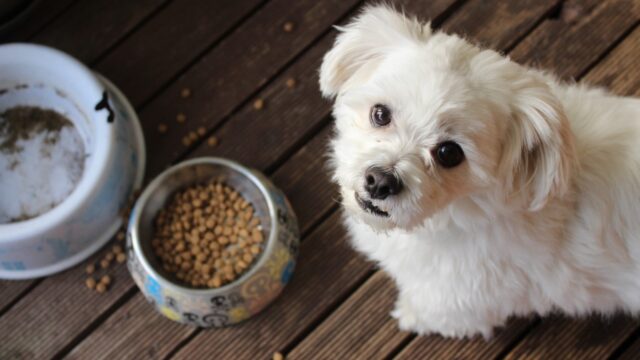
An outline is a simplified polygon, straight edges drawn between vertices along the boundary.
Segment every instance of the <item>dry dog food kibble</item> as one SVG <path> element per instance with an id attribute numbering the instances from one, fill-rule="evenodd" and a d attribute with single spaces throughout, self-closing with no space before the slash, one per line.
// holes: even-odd
<path id="1" fill-rule="evenodd" d="M 191 90 L 188 88 L 183 88 L 180 94 L 182 98 L 187 98 L 191 96 Z"/>
<path id="2" fill-rule="evenodd" d="M 260 110 L 264 108 L 264 100 L 262 99 L 258 99 L 254 101 L 253 106 L 255 110 Z"/>
<path id="3" fill-rule="evenodd" d="M 156 230 L 152 245 L 163 269 L 181 282 L 197 288 L 217 288 L 235 280 L 248 270 L 262 252 L 264 239 L 260 222 L 251 204 L 232 188 L 221 183 L 213 182 L 208 184 L 189 187 L 175 194 L 172 200 L 165 209 L 160 211 L 155 220 Z"/>

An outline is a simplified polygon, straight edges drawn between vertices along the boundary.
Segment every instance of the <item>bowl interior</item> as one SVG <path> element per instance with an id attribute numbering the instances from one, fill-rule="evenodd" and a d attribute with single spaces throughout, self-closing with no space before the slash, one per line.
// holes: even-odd
<path id="1" fill-rule="evenodd" d="M 151 187 L 147 199 L 143 193 L 143 207 L 139 211 L 137 222 L 137 235 L 143 259 L 151 268 L 165 280 L 179 287 L 196 290 L 175 278 L 174 276 L 163 269 L 153 250 L 151 243 L 155 232 L 154 220 L 161 209 L 170 202 L 175 192 L 192 185 L 207 183 L 211 181 L 219 181 L 233 188 L 253 206 L 255 215 L 259 217 L 265 238 L 269 239 L 272 225 L 268 204 L 265 196 L 254 180 L 239 170 L 224 164 L 207 162 L 198 162 L 175 168 L 164 176 L 160 178 L 160 182 Z M 230 284 L 240 282 L 251 273 L 251 267 L 247 272 Z M 267 244 L 259 258 L 254 261 L 253 267 L 257 266 L 267 250 Z"/>

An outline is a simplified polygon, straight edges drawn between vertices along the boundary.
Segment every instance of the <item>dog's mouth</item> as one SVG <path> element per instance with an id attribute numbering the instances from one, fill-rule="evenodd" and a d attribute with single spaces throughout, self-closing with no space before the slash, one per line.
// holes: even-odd
<path id="1" fill-rule="evenodd" d="M 388 213 L 382 210 L 373 204 L 371 201 L 362 199 L 358 194 L 356 191 L 355 196 L 355 198 L 360 207 L 364 210 L 374 215 L 382 217 L 389 217 Z"/>

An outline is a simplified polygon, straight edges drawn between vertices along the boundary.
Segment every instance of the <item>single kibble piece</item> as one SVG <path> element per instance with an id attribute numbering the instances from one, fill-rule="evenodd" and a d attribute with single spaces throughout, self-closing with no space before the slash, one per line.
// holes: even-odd
<path id="1" fill-rule="evenodd" d="M 254 101 L 253 106 L 255 110 L 259 110 L 263 109 L 265 104 L 263 99 L 258 99 Z"/>
<path id="2" fill-rule="evenodd" d="M 158 132 L 161 133 L 166 133 L 168 129 L 167 125 L 163 123 L 160 123 L 158 126 Z"/>
<path id="3" fill-rule="evenodd" d="M 295 27 L 294 23 L 290 21 L 286 22 L 285 22 L 283 26 L 283 30 L 288 33 L 293 31 Z"/>
<path id="4" fill-rule="evenodd" d="M 111 277 L 108 275 L 103 275 L 100 280 L 100 283 L 107 285 L 109 285 L 111 282 Z"/>
<path id="5" fill-rule="evenodd" d="M 112 252 L 108 252 L 105 256 L 105 258 L 104 259 L 110 262 L 113 260 L 114 260 L 115 256 Z"/>
<path id="6" fill-rule="evenodd" d="M 98 293 L 102 293 L 106 292 L 107 288 L 107 285 L 101 282 L 97 284 L 95 288 Z"/>
<path id="7" fill-rule="evenodd" d="M 275 352 L 273 355 L 273 360 L 284 360 L 284 356 L 279 352 Z"/>
<path id="8" fill-rule="evenodd" d="M 94 289 L 96 286 L 96 280 L 92 277 L 88 277 L 90 278 L 87 278 L 85 283 L 88 289 Z"/>
<path id="9" fill-rule="evenodd" d="M 189 98 L 191 96 L 191 92 L 190 88 L 183 88 L 180 93 L 180 96 L 183 98 Z"/>
<path id="10" fill-rule="evenodd" d="M 179 123 L 184 123 L 186 120 L 187 119 L 185 114 L 183 113 L 178 113 L 176 116 L 176 121 Z"/>
<path id="11" fill-rule="evenodd" d="M 118 254 L 122 253 L 123 251 L 122 247 L 119 245 L 114 245 L 112 248 L 112 252 L 117 255 Z"/>
<path id="12" fill-rule="evenodd" d="M 87 274 L 91 275 L 92 274 L 95 272 L 95 265 L 93 264 L 89 264 L 88 266 L 87 264 L 86 270 L 85 268 Z"/>
<path id="13" fill-rule="evenodd" d="M 296 85 L 296 80 L 293 78 L 288 78 L 286 81 L 286 86 L 289 88 L 294 88 Z"/>
<path id="14" fill-rule="evenodd" d="M 198 135 L 200 136 L 204 136 L 206 133 L 206 129 L 203 127 L 199 127 L 197 130 Z"/>
<path id="15" fill-rule="evenodd" d="M 100 261 L 100 265 L 102 269 L 105 269 L 109 267 L 110 262 L 108 260 L 104 259 Z"/>
<path id="16" fill-rule="evenodd" d="M 191 145 L 191 141 L 189 137 L 188 136 L 184 136 L 182 139 L 182 144 L 185 146 L 189 146 Z"/>
<path id="17" fill-rule="evenodd" d="M 212 136 L 208 138 L 207 142 L 210 147 L 215 147 L 218 143 L 218 139 L 214 136 Z"/>
<path id="18" fill-rule="evenodd" d="M 127 257 L 125 253 L 119 253 L 116 257 L 116 261 L 119 263 L 124 263 L 122 262 L 126 261 Z"/>
<path id="19" fill-rule="evenodd" d="M 125 239 L 125 233 L 122 231 L 121 231 L 117 233 L 117 240 L 121 241 Z"/>
<path id="20" fill-rule="evenodd" d="M 197 140 L 198 138 L 198 134 L 196 132 L 192 131 L 190 133 L 189 131 L 189 135 L 188 133 L 189 138 L 192 142 Z"/>

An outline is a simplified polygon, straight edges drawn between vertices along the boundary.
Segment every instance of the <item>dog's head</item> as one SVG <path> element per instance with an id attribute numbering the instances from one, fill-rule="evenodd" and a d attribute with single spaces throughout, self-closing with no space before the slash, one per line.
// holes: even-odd
<path id="1" fill-rule="evenodd" d="M 325 55 L 320 72 L 320 86 L 324 96 L 335 98 L 336 131 L 331 153 L 334 178 L 340 186 L 345 209 L 378 229 L 412 228 L 458 201 L 471 201 L 485 212 L 501 206 L 532 211 L 542 208 L 550 197 L 560 195 L 568 188 L 572 151 L 571 132 L 559 102 L 552 93 L 544 77 L 515 63 L 493 51 L 483 50 L 456 36 L 432 31 L 430 26 L 404 16 L 385 6 L 367 7 L 353 22 L 342 28 L 333 48 Z"/>

